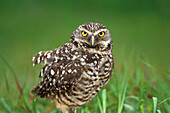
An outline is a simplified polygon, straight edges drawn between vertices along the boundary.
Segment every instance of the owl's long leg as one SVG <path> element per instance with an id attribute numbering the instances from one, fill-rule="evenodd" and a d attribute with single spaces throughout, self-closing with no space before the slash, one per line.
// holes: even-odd
<path id="1" fill-rule="evenodd" d="M 71 113 L 76 113 L 76 108 L 70 108 Z"/>

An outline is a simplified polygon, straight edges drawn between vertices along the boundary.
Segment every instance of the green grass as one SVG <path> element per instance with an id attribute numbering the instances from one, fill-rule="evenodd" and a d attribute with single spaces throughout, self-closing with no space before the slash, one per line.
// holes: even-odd
<path id="1" fill-rule="evenodd" d="M 60 111 L 52 107 L 54 104 L 47 101 L 47 100 L 38 98 L 35 102 L 34 97 L 30 92 L 33 87 L 37 84 L 39 80 L 38 76 L 41 65 L 37 67 L 32 67 L 31 59 L 34 54 L 40 51 L 51 50 L 60 46 L 69 41 L 69 38 L 72 32 L 81 24 L 88 22 L 98 22 L 106 26 L 111 32 L 114 44 L 113 53 L 115 57 L 115 67 L 112 78 L 107 85 L 105 85 L 95 98 L 81 108 L 78 109 L 78 113 L 147 113 L 153 112 L 170 113 L 170 62 L 169 64 L 170 58 L 170 31 L 170 13 L 169 2 L 164 0 L 145 0 L 141 1 L 133 0 L 128 1 L 112 0 L 102 0 L 94 1 L 90 0 L 82 1 L 44 1 L 39 2 L 35 0 L 28 1 L 14 0 L 1 0 L 0 5 L 0 55 L 3 55 L 0 59 L 0 113 L 20 113 L 27 112 L 40 113 L 47 112 L 51 113 Z"/>
<path id="2" fill-rule="evenodd" d="M 119 63 L 120 67 L 115 67 L 112 78 L 107 85 L 105 85 L 95 98 L 90 102 L 85 105 L 81 108 L 78 109 L 78 113 L 120 113 L 124 112 L 131 113 L 152 113 L 150 112 L 157 113 L 166 113 L 170 112 L 170 97 L 169 90 L 170 92 L 169 81 L 167 78 L 169 78 L 169 73 L 167 70 L 152 66 L 146 59 L 140 57 L 136 57 L 132 54 L 129 58 Z M 53 104 L 48 101 L 44 99 L 39 98 L 34 102 L 34 96 L 29 92 L 33 88 L 32 84 L 28 82 L 28 75 L 27 68 L 23 76 L 22 83 L 19 82 L 16 74 L 9 64 L 6 60 L 1 58 L 7 66 L 9 71 L 8 74 L 11 74 L 16 84 L 13 84 L 13 88 L 10 87 L 10 83 L 6 80 L 4 86 L 7 90 L 7 92 L 0 91 L 0 112 L 7 113 L 14 113 L 27 112 L 38 113 L 47 112 L 51 113 L 56 112 L 60 112 L 54 108 Z M 16 98 L 13 98 L 13 95 L 17 95 Z M 19 92 L 19 95 L 14 93 Z M 4 77 L 5 79 L 9 79 L 9 78 Z"/>

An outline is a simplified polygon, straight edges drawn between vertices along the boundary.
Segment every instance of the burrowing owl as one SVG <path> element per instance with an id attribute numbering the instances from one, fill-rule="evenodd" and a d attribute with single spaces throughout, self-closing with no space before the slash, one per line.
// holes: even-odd
<path id="1" fill-rule="evenodd" d="M 106 27 L 98 23 L 87 23 L 78 27 L 72 34 L 70 39 L 70 43 L 67 43 L 60 47 L 56 49 L 49 51 L 42 51 L 35 55 L 33 58 L 34 65 L 43 62 L 44 66 L 41 71 L 39 77 L 43 77 L 41 82 L 31 91 L 34 94 L 38 97 L 45 98 L 51 101 L 55 102 L 57 108 L 63 113 L 68 113 L 70 108 L 72 113 L 76 113 L 76 108 L 80 107 L 91 100 L 98 93 L 102 86 L 108 82 L 111 76 L 114 65 L 114 60 L 112 54 L 112 48 L 113 44 L 110 32 Z"/>

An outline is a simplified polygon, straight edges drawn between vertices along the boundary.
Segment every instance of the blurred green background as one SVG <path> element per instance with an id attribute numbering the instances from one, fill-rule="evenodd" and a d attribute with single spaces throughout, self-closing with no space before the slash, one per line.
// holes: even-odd
<path id="1" fill-rule="evenodd" d="M 0 0 L 0 53 L 18 70 L 22 71 L 25 66 L 30 64 L 32 55 L 41 50 L 50 50 L 55 48 L 69 41 L 70 36 L 73 31 L 80 25 L 87 22 L 97 22 L 102 24 L 106 26 L 110 31 L 112 35 L 114 43 L 114 55 L 119 59 L 122 49 L 129 52 L 134 50 L 141 54 L 145 54 L 155 65 L 159 65 L 164 67 L 170 69 L 170 9 L 168 0 L 145 0 L 141 1 L 137 0 L 104 0 L 106 1 L 101 0 L 93 1 L 90 0 L 82 1 L 77 0 L 65 2 L 57 1 L 53 0 L 53 1 L 19 0 Z M 1 63 L 2 68 L 3 63 Z"/>
<path id="2" fill-rule="evenodd" d="M 49 1 L 25 0 L 0 0 L 0 53 L 8 62 L 16 72 L 21 83 L 23 79 L 22 75 L 27 71 L 30 80 L 29 84 L 37 84 L 34 82 L 38 80 L 38 69 L 32 67 L 32 56 L 36 53 L 42 50 L 51 50 L 56 48 L 69 41 L 72 32 L 80 25 L 89 22 L 97 22 L 102 24 L 106 26 L 111 32 L 114 44 L 114 48 L 113 53 L 115 57 L 115 66 L 118 67 L 120 66 L 120 62 L 122 62 L 122 58 L 128 58 L 132 52 L 133 53 L 138 56 L 143 56 L 147 57 L 152 64 L 157 67 L 162 67 L 169 71 L 170 71 L 170 6 L 169 8 L 170 0 L 98 0 L 94 1 L 90 0 L 82 1 L 78 0 L 62 1 L 53 0 Z M 5 90 L 4 73 L 6 73 L 8 79 L 11 84 L 15 84 L 10 75 L 9 76 L 10 71 L 2 60 L 0 60 L 0 77 L 3 79 L 0 79 L 0 90 Z"/>

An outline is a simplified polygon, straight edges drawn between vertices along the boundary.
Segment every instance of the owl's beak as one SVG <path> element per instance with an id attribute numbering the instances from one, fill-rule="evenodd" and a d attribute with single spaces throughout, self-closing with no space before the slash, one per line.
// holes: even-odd
<path id="1" fill-rule="evenodd" d="M 91 37 L 91 41 L 92 47 L 94 44 L 95 39 L 94 36 Z"/>

